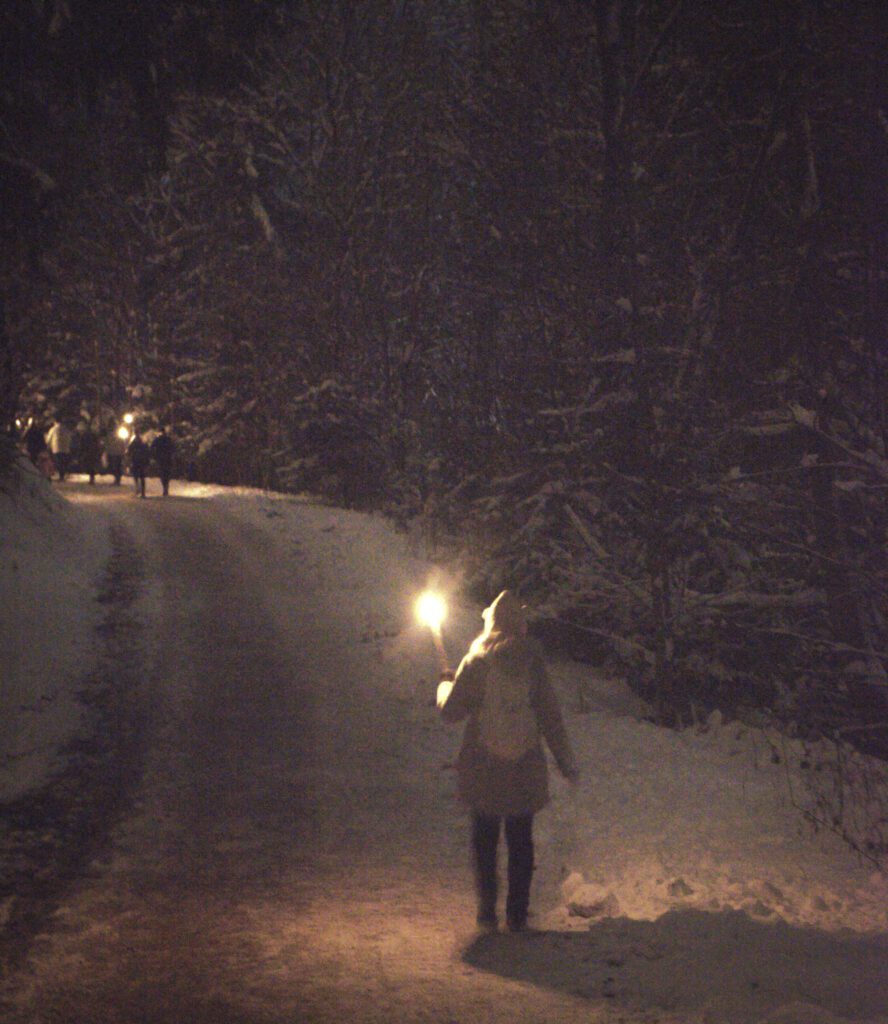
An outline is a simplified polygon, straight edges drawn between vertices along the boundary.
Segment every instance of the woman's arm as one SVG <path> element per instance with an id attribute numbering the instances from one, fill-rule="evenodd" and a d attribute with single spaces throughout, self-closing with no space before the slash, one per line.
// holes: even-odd
<path id="1" fill-rule="evenodd" d="M 549 679 L 541 656 L 537 668 L 536 710 L 541 732 L 563 776 L 574 782 L 579 777 L 579 771 L 566 730 L 558 698 Z"/>
<path id="2" fill-rule="evenodd" d="M 483 679 L 486 672 L 486 666 L 483 659 L 467 655 L 459 665 L 452 682 L 445 676 L 439 684 L 437 694 L 437 706 L 445 721 L 456 722 L 463 720 L 481 704 Z"/>

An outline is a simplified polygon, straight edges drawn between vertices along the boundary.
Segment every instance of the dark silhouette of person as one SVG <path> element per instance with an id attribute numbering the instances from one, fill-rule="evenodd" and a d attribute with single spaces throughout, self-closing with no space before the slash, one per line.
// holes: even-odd
<path id="1" fill-rule="evenodd" d="M 112 429 L 106 434 L 105 449 L 109 470 L 113 476 L 115 485 L 120 485 L 123 472 L 123 463 L 127 448 L 127 443 L 124 435 L 122 436 L 119 430 Z"/>
<path id="2" fill-rule="evenodd" d="M 172 474 L 172 467 L 175 445 L 163 426 L 151 444 L 151 454 L 157 464 L 162 485 L 164 497 L 169 494 L 169 485 Z"/>
<path id="3" fill-rule="evenodd" d="M 43 431 L 37 421 L 32 421 L 28 427 L 23 437 L 24 444 L 29 457 L 34 465 L 37 465 L 41 453 L 47 449 L 46 439 Z"/>
<path id="4" fill-rule="evenodd" d="M 136 493 L 141 497 L 145 498 L 146 480 L 146 475 L 151 453 L 149 447 L 141 437 L 139 431 L 135 431 L 127 450 L 131 473 L 134 480 Z"/>
<path id="5" fill-rule="evenodd" d="M 89 475 L 89 484 L 95 484 L 95 478 L 100 466 L 102 446 L 100 438 L 90 427 L 83 432 L 80 442 L 79 455 L 81 470 Z"/>

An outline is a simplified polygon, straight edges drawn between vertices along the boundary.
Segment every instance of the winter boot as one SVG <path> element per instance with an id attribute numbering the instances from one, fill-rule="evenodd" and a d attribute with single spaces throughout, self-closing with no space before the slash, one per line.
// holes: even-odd
<path id="1" fill-rule="evenodd" d="M 477 917 L 477 925 L 482 931 L 495 932 L 498 928 L 498 919 L 494 907 L 482 905 L 479 909 Z"/>

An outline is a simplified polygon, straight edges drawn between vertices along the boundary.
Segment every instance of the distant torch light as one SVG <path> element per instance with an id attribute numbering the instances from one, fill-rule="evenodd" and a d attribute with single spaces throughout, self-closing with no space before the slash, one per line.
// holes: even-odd
<path id="1" fill-rule="evenodd" d="M 126 424 L 132 424 L 135 418 L 133 413 L 129 412 L 124 415 L 123 419 Z"/>
<path id="2" fill-rule="evenodd" d="M 448 661 L 442 634 L 442 625 L 447 613 L 447 607 L 443 597 L 431 591 L 427 591 L 420 595 L 415 604 L 415 611 L 418 621 L 430 629 L 432 638 L 438 657 L 442 672 L 448 671 Z"/>
<path id="3" fill-rule="evenodd" d="M 128 440 L 130 433 L 128 427 L 123 425 L 119 427 L 117 432 L 117 436 L 124 441 Z"/>
<path id="4" fill-rule="evenodd" d="M 440 635 L 442 625 L 447 613 L 446 603 L 440 595 L 430 591 L 425 591 L 417 600 L 415 609 L 418 620 L 423 625 L 431 629 L 434 634 Z"/>

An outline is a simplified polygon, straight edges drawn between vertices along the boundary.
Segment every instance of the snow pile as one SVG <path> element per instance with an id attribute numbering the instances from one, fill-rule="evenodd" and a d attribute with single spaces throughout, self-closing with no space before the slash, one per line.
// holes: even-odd
<path id="1" fill-rule="evenodd" d="M 0 799 L 9 800 L 39 785 L 58 764 L 57 753 L 79 728 L 81 710 L 76 694 L 80 682 L 95 663 L 93 630 L 102 617 L 102 606 L 96 601 L 97 582 L 109 554 L 107 522 L 103 514 L 90 514 L 62 499 L 29 465 L 22 462 L 0 493 L 0 692 Z"/>
<path id="2" fill-rule="evenodd" d="M 606 887 L 624 915 L 650 921 L 672 910 L 743 911 L 754 919 L 823 929 L 888 930 L 888 881 L 883 874 L 857 860 L 838 837 L 829 833 L 813 835 L 793 797 L 803 789 L 782 756 L 777 758 L 772 736 L 736 723 L 711 729 L 673 732 L 633 718 L 596 711 L 571 719 L 585 780 L 581 794 L 555 807 L 556 833 L 567 837 L 569 867 L 587 883 Z M 569 914 L 560 924 L 574 928 L 579 922 Z M 559 911 L 563 916 L 575 896 L 570 896 Z"/>

